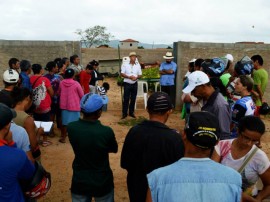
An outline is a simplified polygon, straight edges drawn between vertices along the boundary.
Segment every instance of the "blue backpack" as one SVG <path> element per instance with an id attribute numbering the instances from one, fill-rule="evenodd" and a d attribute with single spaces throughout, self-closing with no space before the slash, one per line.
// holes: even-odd
<path id="1" fill-rule="evenodd" d="M 244 75 L 250 75 L 252 72 L 254 68 L 253 62 L 252 61 L 248 56 L 244 56 L 241 60 L 236 63 L 234 69 L 237 74 L 239 75 L 237 76 Z"/>
<path id="2" fill-rule="evenodd" d="M 225 70 L 226 64 L 225 66 L 225 61 L 220 58 L 216 57 L 214 58 L 213 59 L 204 61 L 201 66 L 202 66 L 204 72 L 210 76 L 211 77 L 218 77 L 222 75 Z"/>

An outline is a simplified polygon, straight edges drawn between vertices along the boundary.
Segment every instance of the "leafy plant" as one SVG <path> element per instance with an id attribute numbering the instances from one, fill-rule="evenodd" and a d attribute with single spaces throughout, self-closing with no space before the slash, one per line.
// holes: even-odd
<path id="1" fill-rule="evenodd" d="M 159 67 L 152 67 L 150 68 L 142 69 L 142 78 L 160 78 L 159 69 Z"/>
<path id="2" fill-rule="evenodd" d="M 123 83 L 124 78 L 123 77 L 122 78 L 120 74 L 117 78 L 117 83 L 120 87 Z"/>

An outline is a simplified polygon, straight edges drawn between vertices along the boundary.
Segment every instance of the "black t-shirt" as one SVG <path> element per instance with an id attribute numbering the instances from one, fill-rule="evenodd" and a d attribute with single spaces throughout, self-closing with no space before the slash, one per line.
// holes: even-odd
<path id="1" fill-rule="evenodd" d="M 102 75 L 102 74 L 95 70 L 94 69 L 91 73 L 91 79 L 89 85 L 95 86 L 96 82 L 96 81 L 101 80 L 103 80 L 104 79 Z"/>
<path id="2" fill-rule="evenodd" d="M 145 121 L 130 129 L 126 137 L 123 147 L 121 157 L 121 167 L 128 171 L 127 181 L 129 194 L 131 202 L 135 201 L 139 202 L 141 201 L 145 201 L 148 185 L 146 175 L 155 169 L 168 165 L 175 162 L 181 158 L 184 154 L 184 147 L 182 139 L 179 133 L 171 129 L 165 125 L 159 122 L 151 121 Z"/>
<path id="3" fill-rule="evenodd" d="M 6 105 L 10 108 L 13 108 L 14 106 L 14 102 L 11 96 L 11 91 L 8 91 L 4 89 L 0 91 L 0 103 L 2 103 Z"/>

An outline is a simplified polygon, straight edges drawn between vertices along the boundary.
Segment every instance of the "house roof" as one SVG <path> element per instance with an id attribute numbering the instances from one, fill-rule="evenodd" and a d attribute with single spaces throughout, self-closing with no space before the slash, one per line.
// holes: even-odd
<path id="1" fill-rule="evenodd" d="M 125 40 L 119 41 L 122 42 L 140 42 L 132 39 L 127 39 Z"/>

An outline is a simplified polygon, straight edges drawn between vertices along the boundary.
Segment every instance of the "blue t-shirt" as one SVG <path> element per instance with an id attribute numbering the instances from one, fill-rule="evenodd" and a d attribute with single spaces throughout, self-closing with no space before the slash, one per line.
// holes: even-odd
<path id="1" fill-rule="evenodd" d="M 22 78 L 22 87 L 28 88 L 31 92 L 32 90 L 32 85 L 31 85 L 29 76 L 24 72 L 21 72 L 20 74 Z"/>
<path id="2" fill-rule="evenodd" d="M 178 161 L 168 166 L 157 169 L 147 175 L 149 185 L 153 202 L 162 201 L 177 202 L 182 201 L 195 202 L 201 201 L 235 202 L 240 202 L 242 190 L 241 187 L 242 183 L 241 176 L 237 171 L 213 161 L 208 158 L 183 158 Z"/>
<path id="3" fill-rule="evenodd" d="M 0 146 L 0 197 L 0 201 L 19 202 L 24 202 L 24 199 L 19 182 L 20 179 L 26 179 L 24 180 L 30 179 L 34 175 L 35 169 L 34 164 L 30 161 L 28 159 L 24 151 L 21 150 L 16 148 L 10 147 L 3 145 L 5 146 Z"/>
<path id="4" fill-rule="evenodd" d="M 173 70 L 174 73 L 173 74 L 169 74 L 161 75 L 160 78 L 160 85 L 163 86 L 170 86 L 174 85 L 175 73 L 177 68 L 177 64 L 175 62 L 171 61 L 171 63 L 169 63 L 163 62 L 161 65 L 159 70 L 161 71 L 164 70 Z"/>
<path id="5" fill-rule="evenodd" d="M 49 79 L 54 92 L 54 95 L 52 101 L 54 104 L 58 104 L 59 102 L 59 88 L 61 80 L 61 76 L 57 74 L 52 74 L 54 75 L 49 74 L 45 74 L 47 75 L 43 76 Z"/>

